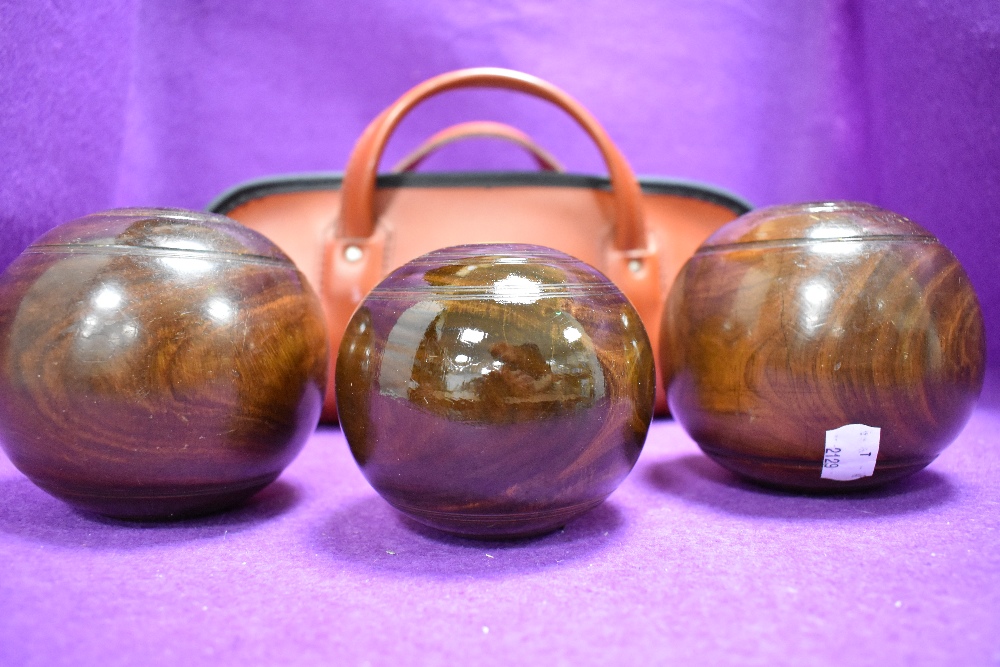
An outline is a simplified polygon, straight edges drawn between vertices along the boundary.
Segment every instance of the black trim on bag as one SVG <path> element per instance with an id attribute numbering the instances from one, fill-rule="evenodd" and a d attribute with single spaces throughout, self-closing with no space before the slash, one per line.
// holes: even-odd
<path id="1" fill-rule="evenodd" d="M 509 187 L 573 187 L 610 190 L 610 183 L 607 177 L 552 172 L 490 171 L 486 172 L 415 172 L 380 174 L 376 182 L 378 188 Z M 282 175 L 246 181 L 225 192 L 208 205 L 207 212 L 225 214 L 242 205 L 259 198 L 271 195 L 320 190 L 340 190 L 344 176 L 339 172 Z M 643 193 L 681 196 L 722 206 L 740 216 L 753 208 L 748 202 L 725 190 L 697 182 L 641 176 L 638 180 Z"/>

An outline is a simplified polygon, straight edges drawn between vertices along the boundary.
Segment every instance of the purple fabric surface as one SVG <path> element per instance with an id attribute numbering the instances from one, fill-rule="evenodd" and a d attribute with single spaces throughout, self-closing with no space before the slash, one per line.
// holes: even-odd
<path id="1" fill-rule="evenodd" d="M 859 495 L 810 497 L 767 490 L 739 481 L 703 456 L 673 421 L 657 421 L 634 473 L 605 504 L 546 538 L 508 543 L 477 542 L 443 536 L 401 518 L 366 485 L 337 429 L 321 429 L 280 479 L 242 508 L 213 517 L 162 525 L 123 524 L 79 514 L 42 492 L 0 459 L 0 665 L 472 664 L 987 665 L 1000 661 L 1000 442 L 1000 378 L 993 377 L 979 408 L 958 440 L 929 468 L 900 483 Z"/>
<path id="2" fill-rule="evenodd" d="M 758 205 L 833 198 L 863 199 L 896 210 L 937 233 L 967 267 L 986 310 L 991 359 L 1000 359 L 1000 290 L 995 289 L 994 254 L 1000 243 L 1000 95 L 1000 13 L 994 0 L 863 0 L 702 2 L 645 0 L 628 4 L 599 0 L 583 11 L 571 0 L 540 3 L 530 0 L 331 3 L 321 0 L 228 3 L 187 0 L 103 0 L 77 5 L 0 0 L 0 231 L 0 266 L 4 266 L 40 232 L 73 217 L 116 205 L 170 205 L 201 209 L 218 193 L 242 180 L 275 173 L 342 169 L 361 128 L 406 89 L 431 75 L 466 66 L 501 65 L 540 75 L 578 97 L 601 120 L 638 172 L 702 180 L 733 190 Z M 597 153 L 571 121 L 542 103 L 499 91 L 471 91 L 432 100 L 404 122 L 385 156 L 387 166 L 433 132 L 456 121 L 485 118 L 508 121 L 534 135 L 573 171 L 602 172 Z M 531 168 L 531 162 L 512 147 L 470 141 L 430 159 L 426 168 Z"/>

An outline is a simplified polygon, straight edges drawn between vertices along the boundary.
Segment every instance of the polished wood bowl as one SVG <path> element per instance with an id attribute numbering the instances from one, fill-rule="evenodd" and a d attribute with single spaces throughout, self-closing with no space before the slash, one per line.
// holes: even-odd
<path id="1" fill-rule="evenodd" d="M 927 231 L 897 214 L 866 204 L 836 202 L 773 207 L 750 212 L 713 234 L 682 269 L 665 305 L 661 343 L 664 381 L 672 413 L 708 456 L 732 471 L 767 484 L 819 492 L 865 487 L 908 475 L 925 467 L 955 438 L 968 419 L 984 383 L 985 335 L 980 307 L 966 273 L 952 253 Z M 873 428 L 878 444 L 874 471 L 839 480 L 836 468 L 847 471 L 835 430 L 854 423 Z M 860 465 L 873 458 L 858 443 Z"/>
<path id="2" fill-rule="evenodd" d="M 318 299 L 290 260 L 267 239 L 221 216 L 162 209 L 122 209 L 84 217 L 51 230 L 25 250 L 0 277 L 0 441 L 13 464 L 41 488 L 83 510 L 121 518 L 162 519 L 216 511 L 242 501 L 274 480 L 298 452 L 317 423 L 325 384 L 327 352 L 324 323 Z"/>
<path id="3" fill-rule="evenodd" d="M 446 532 L 481 538 L 520 537 L 550 532 L 602 502 L 628 474 L 639 456 L 652 415 L 655 376 L 651 346 L 638 314 L 619 290 L 595 269 L 559 251 L 531 245 L 471 245 L 444 249 L 417 258 L 391 274 L 370 293 L 350 321 L 337 358 L 336 395 L 341 423 L 354 456 L 366 478 L 384 499 L 411 518 Z"/>

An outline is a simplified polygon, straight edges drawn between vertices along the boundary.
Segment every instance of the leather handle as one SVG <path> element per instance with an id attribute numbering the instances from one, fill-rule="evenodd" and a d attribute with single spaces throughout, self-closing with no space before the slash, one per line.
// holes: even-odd
<path id="1" fill-rule="evenodd" d="M 551 153 L 540 146 L 526 133 L 505 123 L 481 120 L 459 123 L 442 130 L 433 135 L 414 150 L 396 163 L 392 170 L 395 173 L 414 171 L 429 156 L 449 144 L 472 138 L 486 138 L 503 140 L 521 147 L 533 158 L 540 170 L 552 172 L 564 172 L 563 166 Z"/>
<path id="2" fill-rule="evenodd" d="M 517 71 L 500 68 L 470 68 L 438 75 L 412 88 L 375 118 L 367 127 L 356 144 L 349 159 L 342 183 L 341 211 L 338 232 L 342 238 L 365 239 L 371 236 L 375 227 L 374 199 L 377 168 L 389 138 L 400 121 L 417 105 L 428 98 L 447 91 L 462 88 L 498 88 L 526 93 L 547 101 L 562 109 L 582 127 L 596 144 L 605 161 L 609 173 L 615 209 L 614 247 L 621 252 L 645 251 L 647 241 L 640 190 L 633 171 L 601 125 L 581 104 L 562 90 L 539 78 Z"/>

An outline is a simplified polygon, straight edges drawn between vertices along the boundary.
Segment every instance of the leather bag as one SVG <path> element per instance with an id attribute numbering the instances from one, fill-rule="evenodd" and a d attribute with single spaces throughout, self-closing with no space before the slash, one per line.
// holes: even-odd
<path id="1" fill-rule="evenodd" d="M 422 254 L 445 246 L 485 242 L 530 243 L 553 247 L 592 264 L 618 285 L 640 314 L 658 356 L 661 311 L 668 291 L 684 262 L 715 229 L 750 209 L 744 201 L 724 191 L 696 183 L 658 179 L 637 180 L 629 164 L 596 119 L 569 94 L 534 76 L 501 68 L 473 68 L 442 74 L 413 87 L 369 123 L 354 147 L 344 173 L 302 174 L 273 177 L 242 184 L 221 195 L 208 209 L 232 218 L 270 238 L 290 256 L 318 292 L 324 306 L 332 349 L 332 365 L 349 319 L 368 292 L 394 269 Z M 403 166 L 409 169 L 433 149 L 463 136 L 499 136 L 523 145 L 538 158 L 541 172 L 405 172 L 378 175 L 377 169 L 385 147 L 397 124 L 418 104 L 430 97 L 458 88 L 501 88 L 529 94 L 555 104 L 576 121 L 596 144 L 608 169 L 608 177 L 561 173 L 558 163 L 517 130 L 473 125 L 445 131 L 428 141 L 429 149 Z M 334 369 L 331 365 L 322 419 L 335 421 Z M 665 396 L 657 375 L 656 414 L 667 413 Z"/>

